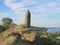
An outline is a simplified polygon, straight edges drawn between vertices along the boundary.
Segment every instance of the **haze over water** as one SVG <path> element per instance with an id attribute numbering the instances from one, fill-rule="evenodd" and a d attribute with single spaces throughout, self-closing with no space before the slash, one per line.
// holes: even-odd
<path id="1" fill-rule="evenodd" d="M 60 28 L 55 28 L 51 29 L 48 29 L 48 32 L 53 32 L 51 33 L 56 32 L 60 32 Z"/>

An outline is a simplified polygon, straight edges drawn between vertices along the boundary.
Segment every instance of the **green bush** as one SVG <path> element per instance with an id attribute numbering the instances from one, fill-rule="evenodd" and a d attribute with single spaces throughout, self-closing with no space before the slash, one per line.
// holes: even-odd
<path id="1" fill-rule="evenodd" d="M 2 21 L 2 26 L 6 29 L 8 29 L 13 22 L 13 20 L 7 17 L 5 18 L 3 18 Z"/>
<path id="2" fill-rule="evenodd" d="M 6 29 L 4 27 L 0 25 L 0 33 L 4 31 Z"/>

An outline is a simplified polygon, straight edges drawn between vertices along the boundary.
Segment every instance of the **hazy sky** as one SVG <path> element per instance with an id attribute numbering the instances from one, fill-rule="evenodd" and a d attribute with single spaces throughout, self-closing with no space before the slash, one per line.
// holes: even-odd
<path id="1" fill-rule="evenodd" d="M 0 22 L 1 24 L 1 19 L 5 17 L 9 17 L 13 19 L 14 21 L 14 23 L 20 24 L 24 22 L 24 18 L 26 10 L 28 10 L 29 9 L 31 13 L 31 17 L 32 21 L 31 22 L 33 26 L 46 27 L 60 27 L 60 0 L 0 0 Z"/>

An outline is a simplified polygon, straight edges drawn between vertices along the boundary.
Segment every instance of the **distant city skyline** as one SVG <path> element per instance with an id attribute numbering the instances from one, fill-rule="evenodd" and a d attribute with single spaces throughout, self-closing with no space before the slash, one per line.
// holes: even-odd
<path id="1" fill-rule="evenodd" d="M 60 0 L 0 0 L 0 25 L 1 23 L 1 19 L 5 17 L 8 17 L 13 19 L 14 23 L 18 24 L 22 24 L 24 21 L 24 17 L 26 13 L 26 12 L 29 8 L 31 15 L 31 24 L 32 26 L 43 27 L 60 27 Z"/>

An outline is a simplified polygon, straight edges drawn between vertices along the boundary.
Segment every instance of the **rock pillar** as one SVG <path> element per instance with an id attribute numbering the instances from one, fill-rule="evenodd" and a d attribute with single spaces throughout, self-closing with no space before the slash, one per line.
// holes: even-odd
<path id="1" fill-rule="evenodd" d="M 26 28 L 30 27 L 31 22 L 30 17 L 31 19 L 31 15 L 29 10 L 27 10 L 26 13 L 25 18 L 25 22 L 24 23 Z"/>

